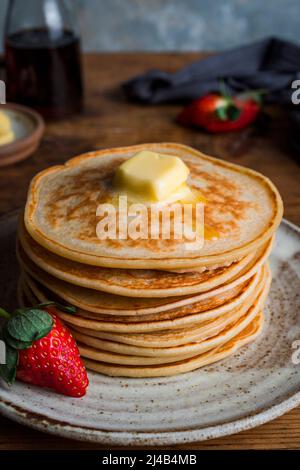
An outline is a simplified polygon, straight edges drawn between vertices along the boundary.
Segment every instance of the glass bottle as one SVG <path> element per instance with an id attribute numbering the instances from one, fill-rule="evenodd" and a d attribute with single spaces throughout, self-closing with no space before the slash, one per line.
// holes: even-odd
<path id="1" fill-rule="evenodd" d="M 80 40 L 74 14 L 74 6 L 67 0 L 10 0 L 7 13 L 5 27 L 5 57 L 7 97 L 8 101 L 24 104 L 35 109 L 48 119 L 62 118 L 78 112 L 82 109 L 83 90 L 80 57 Z"/>

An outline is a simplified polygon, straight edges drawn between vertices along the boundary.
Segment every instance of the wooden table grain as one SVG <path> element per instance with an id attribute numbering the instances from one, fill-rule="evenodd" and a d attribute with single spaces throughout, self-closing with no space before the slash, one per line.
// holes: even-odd
<path id="1" fill-rule="evenodd" d="M 90 150 L 148 142 L 171 141 L 190 145 L 204 152 L 260 171 L 271 178 L 281 192 L 285 207 L 285 217 L 300 226 L 300 173 L 298 161 L 290 142 L 290 127 L 287 115 L 280 109 L 267 109 L 270 118 L 265 125 L 238 133 L 214 136 L 195 130 L 181 128 L 175 122 L 175 118 L 180 108 L 178 105 L 166 105 L 150 106 L 128 103 L 122 94 L 119 85 L 123 81 L 150 68 L 162 68 L 166 70 L 174 70 L 201 55 L 193 54 L 167 53 L 162 54 L 146 53 L 86 54 L 83 60 L 84 64 L 86 96 L 84 113 L 64 121 L 48 123 L 40 148 L 26 161 L 4 168 L 0 168 L 0 215 L 20 207 L 24 204 L 28 185 L 33 175 L 50 165 L 62 163 L 71 157 Z M 273 421 L 254 429 L 230 436 L 201 443 L 185 444 L 177 448 L 184 449 L 300 449 L 300 407 Z M 68 440 L 45 434 L 26 428 L 0 416 L 0 450 L 11 449 L 105 449 L 102 446 Z"/>

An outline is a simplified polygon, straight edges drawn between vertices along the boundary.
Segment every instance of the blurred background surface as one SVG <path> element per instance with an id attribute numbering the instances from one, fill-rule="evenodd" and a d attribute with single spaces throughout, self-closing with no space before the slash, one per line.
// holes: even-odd
<path id="1" fill-rule="evenodd" d="M 278 35 L 284 38 L 300 42 L 299 20 L 300 0 L 294 0 L 183 0 L 70 0 L 79 11 L 83 47 L 84 51 L 161 50 L 220 50 L 271 35 Z M 3 24 L 8 0 L 0 0 L 0 33 L 3 37 Z"/>

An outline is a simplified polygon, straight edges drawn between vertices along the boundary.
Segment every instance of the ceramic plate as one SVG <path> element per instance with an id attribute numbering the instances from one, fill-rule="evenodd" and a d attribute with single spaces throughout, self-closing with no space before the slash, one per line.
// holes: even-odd
<path id="1" fill-rule="evenodd" d="M 12 127 L 14 134 L 14 140 L 8 144 L 0 145 L 0 167 L 22 160 L 29 156 L 37 149 L 45 127 L 43 119 L 36 111 L 28 107 L 16 104 L 9 103 L 1 106 L 1 109 L 7 114 L 11 121 Z"/>
<path id="2" fill-rule="evenodd" d="M 235 355 L 223 361 L 199 370 L 174 377 L 147 379 L 118 379 L 90 373 L 90 385 L 87 396 L 82 399 L 73 399 L 20 383 L 16 383 L 11 389 L 0 384 L 0 410 L 2 414 L 18 422 L 46 432 L 70 438 L 113 445 L 166 445 L 203 440 L 226 435 L 257 426 L 273 419 L 300 404 L 300 354 L 297 350 L 295 341 L 300 340 L 300 262 L 300 230 L 284 220 L 279 229 L 276 244 L 271 257 L 271 264 L 273 275 L 272 289 L 266 309 L 266 321 L 262 335 L 252 344 L 243 348 Z M 18 273 L 14 252 L 16 225 L 16 214 L 0 219 L 0 246 L 1 306 L 10 307 L 14 303 Z"/>

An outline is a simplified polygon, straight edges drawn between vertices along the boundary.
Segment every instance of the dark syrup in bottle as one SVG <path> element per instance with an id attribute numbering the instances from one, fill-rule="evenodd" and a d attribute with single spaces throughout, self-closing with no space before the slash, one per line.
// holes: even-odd
<path id="1" fill-rule="evenodd" d="M 79 112 L 82 108 L 83 91 L 81 71 L 79 38 L 71 31 L 65 30 L 55 37 L 54 33 L 42 28 L 20 30 L 7 36 L 5 42 L 7 78 L 6 76 L 7 96 L 9 101 L 20 103 L 34 108 L 46 118 L 61 118 Z"/>

